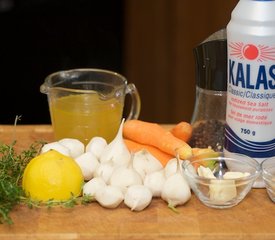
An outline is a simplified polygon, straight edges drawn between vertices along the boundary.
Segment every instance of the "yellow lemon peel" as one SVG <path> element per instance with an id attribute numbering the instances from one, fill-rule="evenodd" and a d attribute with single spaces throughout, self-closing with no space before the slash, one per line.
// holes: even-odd
<path id="1" fill-rule="evenodd" d="M 24 171 L 23 175 L 23 179 L 22 186 L 27 196 L 34 200 L 42 201 L 46 201 L 51 199 L 58 200 L 69 200 L 72 196 L 76 197 L 81 195 L 82 188 L 84 181 L 84 179 L 80 168 L 73 158 L 64 155 L 55 150 L 51 150 L 39 155 L 31 160 L 28 164 Z"/>

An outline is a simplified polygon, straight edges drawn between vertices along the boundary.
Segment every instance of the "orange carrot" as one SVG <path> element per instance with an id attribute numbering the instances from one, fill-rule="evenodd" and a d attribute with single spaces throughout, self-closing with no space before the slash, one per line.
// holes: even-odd
<path id="1" fill-rule="evenodd" d="M 176 137 L 186 142 L 188 142 L 192 135 L 192 125 L 190 123 L 183 121 L 179 123 L 171 129 L 170 130 L 171 133 Z"/>
<path id="2" fill-rule="evenodd" d="M 139 120 L 129 120 L 124 123 L 123 134 L 124 138 L 130 139 L 140 143 L 153 146 L 171 155 L 175 156 L 177 151 L 181 159 L 189 158 L 192 154 L 192 149 L 187 143 L 180 139 L 174 136 L 171 132 L 166 130 L 158 124 Z"/>
<path id="3" fill-rule="evenodd" d="M 218 156 L 217 154 L 219 153 L 215 152 L 212 148 L 193 148 L 192 150 L 193 154 L 192 161 L 201 160 L 202 157 L 206 157 L 209 158 L 213 157 L 217 157 Z M 215 164 L 215 160 L 212 161 L 204 162 L 202 160 L 200 164 L 195 162 L 194 161 L 193 165 L 197 171 L 197 168 L 201 165 L 205 167 L 207 167 L 211 168 Z"/>
<path id="4" fill-rule="evenodd" d="M 137 152 L 138 151 L 144 149 L 148 151 L 150 153 L 157 159 L 159 160 L 161 164 L 165 167 L 165 166 L 169 160 L 173 158 L 174 156 L 168 154 L 164 152 L 153 146 L 142 144 L 139 143 L 132 140 L 126 139 L 124 139 L 124 141 L 129 151 Z"/>

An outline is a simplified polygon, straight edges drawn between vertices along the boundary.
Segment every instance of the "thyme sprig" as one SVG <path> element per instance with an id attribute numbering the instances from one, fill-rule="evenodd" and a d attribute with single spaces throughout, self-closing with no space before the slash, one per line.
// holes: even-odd
<path id="1" fill-rule="evenodd" d="M 16 143 L 16 140 L 10 145 L 4 144 L 0 144 L 0 223 L 6 222 L 10 224 L 12 221 L 9 215 L 10 211 L 12 210 L 14 206 L 20 202 L 20 197 L 24 195 L 23 190 L 21 186 L 21 182 L 24 170 L 29 161 L 38 153 L 37 144 L 31 145 L 29 149 L 24 151 L 21 154 L 17 154 L 14 147 Z"/>
<path id="2" fill-rule="evenodd" d="M 47 201 L 38 201 L 25 197 L 21 197 L 21 203 L 25 204 L 30 208 L 44 208 L 42 207 L 51 208 L 56 206 L 60 206 L 66 208 L 72 208 L 77 205 L 86 205 L 92 202 L 93 201 L 93 197 L 89 195 L 84 195 L 81 197 L 77 197 L 73 195 L 70 196 L 72 197 L 67 200 L 58 200 L 50 199 Z"/>

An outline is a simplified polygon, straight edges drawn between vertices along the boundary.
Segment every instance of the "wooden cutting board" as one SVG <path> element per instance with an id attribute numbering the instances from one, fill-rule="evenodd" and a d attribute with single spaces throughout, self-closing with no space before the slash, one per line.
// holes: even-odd
<path id="1" fill-rule="evenodd" d="M 152 240 L 159 239 L 181 239 L 196 240 L 200 239 L 207 240 L 213 239 L 218 240 L 247 239 L 252 240 L 256 239 L 271 240 L 275 240 L 275 205 L 267 196 L 265 189 L 253 189 L 248 195 L 243 202 L 233 208 L 221 210 L 209 208 L 200 203 L 198 199 L 193 195 L 190 200 L 185 205 L 177 207 L 178 213 L 171 211 L 163 200 L 159 199 L 154 199 L 149 207 L 140 212 L 131 212 L 126 206 L 122 204 L 116 209 L 106 209 L 100 206 L 95 202 L 88 205 L 78 205 L 71 209 L 56 207 L 49 209 L 45 207 L 32 209 L 22 205 L 16 206 L 10 215 L 15 223 L 11 226 L 4 224 L 0 225 L 0 240 L 11 239 L 41 239 L 45 240 L 52 239 L 134 239 L 148 239 Z M 16 139 L 16 150 L 21 151 L 27 148 L 35 141 L 53 141 L 52 126 L 44 125 L 37 125 L 17 126 L 16 129 L 12 126 L 6 126 L 0 125 L 0 142 L 9 143 Z"/>

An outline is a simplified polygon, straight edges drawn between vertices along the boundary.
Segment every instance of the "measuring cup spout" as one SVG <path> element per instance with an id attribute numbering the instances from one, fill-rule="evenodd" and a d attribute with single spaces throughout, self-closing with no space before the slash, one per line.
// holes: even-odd
<path id="1" fill-rule="evenodd" d="M 41 85 L 40 88 L 40 92 L 44 94 L 48 94 L 49 92 L 49 88 L 51 87 L 47 86 L 49 85 L 45 83 Z"/>

